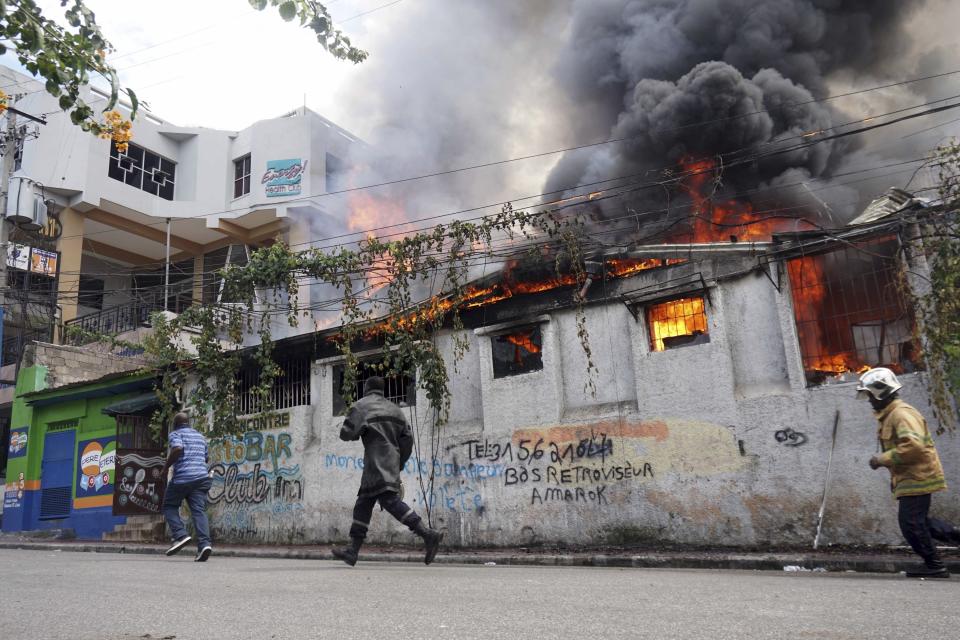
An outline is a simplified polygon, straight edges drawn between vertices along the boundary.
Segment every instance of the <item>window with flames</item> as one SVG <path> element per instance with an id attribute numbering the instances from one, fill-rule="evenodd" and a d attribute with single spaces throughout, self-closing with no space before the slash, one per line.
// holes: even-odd
<path id="1" fill-rule="evenodd" d="M 543 366 L 542 357 L 542 333 L 539 325 L 534 325 L 511 330 L 511 332 L 493 336 L 491 338 L 494 378 L 499 378 L 542 370 Z"/>
<path id="2" fill-rule="evenodd" d="M 649 330 L 651 351 L 662 351 L 674 348 L 705 343 L 709 342 L 709 334 L 703 296 L 676 299 L 649 306 L 646 310 L 647 325 Z"/>
<path id="3" fill-rule="evenodd" d="M 372 376 L 382 376 L 385 382 L 384 397 L 402 407 L 411 406 L 416 406 L 416 377 L 411 375 L 390 375 L 380 370 L 378 361 L 363 361 L 358 364 L 356 382 L 356 396 L 361 398 L 365 381 Z M 347 403 L 342 392 L 345 372 L 343 365 L 336 365 L 333 371 L 333 415 L 338 416 L 345 415 Z"/>
<path id="4" fill-rule="evenodd" d="M 913 336 L 914 314 L 901 287 L 897 264 L 898 240 L 887 237 L 873 240 L 824 253 L 792 259 L 787 264 L 801 355 L 808 384 L 820 384 L 833 380 L 843 380 L 845 372 L 856 373 L 870 367 L 885 366 L 899 373 L 915 371 L 920 365 L 918 346 Z"/>

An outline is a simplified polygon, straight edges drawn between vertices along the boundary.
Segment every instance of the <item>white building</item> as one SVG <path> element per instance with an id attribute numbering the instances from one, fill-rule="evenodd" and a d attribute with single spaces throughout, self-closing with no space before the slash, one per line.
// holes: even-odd
<path id="1" fill-rule="evenodd" d="M 15 106 L 24 112 L 46 116 L 45 126 L 19 121 L 38 133 L 25 142 L 15 175 L 25 177 L 38 197 L 54 200 L 52 229 L 59 225 L 56 247 L 59 257 L 58 322 L 68 325 L 87 315 L 89 329 L 116 331 L 150 311 L 164 307 L 163 289 L 168 230 L 172 285 L 166 307 L 174 311 L 196 300 L 216 300 L 219 291 L 210 274 L 228 261 L 243 261 L 249 248 L 278 239 L 294 244 L 307 242 L 313 235 L 333 235 L 346 229 L 343 216 L 325 195 L 344 187 L 348 177 L 346 160 L 360 143 L 354 136 L 304 106 L 274 119 L 257 122 L 240 131 L 179 127 L 142 109 L 133 124 L 133 141 L 124 155 L 108 140 L 99 139 L 74 126 L 40 84 L 6 68 L 0 68 L 0 84 L 9 95 L 21 95 Z M 95 109 L 107 97 L 89 89 L 85 98 Z M 139 301 L 145 309 L 130 307 Z"/>

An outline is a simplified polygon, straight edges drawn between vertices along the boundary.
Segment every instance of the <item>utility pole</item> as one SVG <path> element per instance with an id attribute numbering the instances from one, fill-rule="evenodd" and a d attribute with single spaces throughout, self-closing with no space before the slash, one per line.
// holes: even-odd
<path id="1" fill-rule="evenodd" d="M 0 209 L 0 307 L 5 309 L 6 297 L 6 289 L 8 285 L 7 270 L 7 261 L 9 252 L 8 245 L 8 231 L 6 215 L 10 178 L 14 169 L 16 151 L 18 144 L 18 135 L 16 125 L 16 112 L 7 109 L 7 124 L 6 131 L 3 137 L 4 149 L 2 171 L 0 175 L 0 194 L 2 194 L 2 209 Z"/>
<path id="2" fill-rule="evenodd" d="M 15 169 L 17 151 L 26 138 L 26 131 L 20 132 L 17 127 L 17 115 L 22 116 L 28 120 L 41 124 L 46 124 L 46 120 L 42 117 L 37 117 L 19 110 L 12 106 L 21 96 L 16 95 L 10 97 L 8 106 L 5 111 L 7 122 L 6 131 L 2 134 L 3 152 L 2 169 L 0 169 L 0 214 L 0 308 L 6 313 L 8 278 L 9 232 L 7 216 L 7 206 L 9 195 L 10 179 Z M 25 319 L 22 315 L 20 322 L 18 340 L 22 343 Z M 22 314 L 26 312 L 22 304 Z M 4 333 L 0 327 L 0 334 Z M 17 364 L 19 370 L 19 358 Z"/>

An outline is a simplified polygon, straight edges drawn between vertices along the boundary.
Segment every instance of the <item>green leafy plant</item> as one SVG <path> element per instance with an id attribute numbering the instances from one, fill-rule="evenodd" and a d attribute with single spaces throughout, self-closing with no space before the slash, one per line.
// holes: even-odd
<path id="1" fill-rule="evenodd" d="M 927 359 L 931 376 L 931 396 L 933 407 L 942 426 L 952 429 L 957 426 L 957 412 L 960 390 L 960 144 L 956 139 L 937 148 L 932 165 L 938 173 L 938 188 L 940 204 L 932 214 L 924 217 L 921 226 L 922 241 L 930 269 L 930 282 L 923 292 L 916 296 L 915 303 L 920 312 Z"/>
<path id="2" fill-rule="evenodd" d="M 255 405 L 261 413 L 271 411 L 271 389 L 280 372 L 274 358 L 270 317 L 283 316 L 292 327 L 311 314 L 297 302 L 301 279 L 317 280 L 337 289 L 342 322 L 332 339 L 344 362 L 343 394 L 349 405 L 356 397 L 358 345 L 379 344 L 379 369 L 386 375 L 415 376 L 430 405 L 434 427 L 444 424 L 449 417 L 450 395 L 447 363 L 436 341 L 436 332 L 448 323 L 455 330 L 462 328 L 460 312 L 476 295 L 468 283 L 470 262 L 479 255 L 494 256 L 497 243 L 536 236 L 538 243 L 564 256 L 555 263 L 558 277 L 563 270 L 571 284 L 582 285 L 585 275 L 578 220 L 516 210 L 507 204 L 500 213 L 475 222 L 454 221 L 392 242 L 370 237 L 354 247 L 325 251 L 314 249 L 297 252 L 280 243 L 254 251 L 245 266 L 231 266 L 222 271 L 224 293 L 234 304 L 192 308 L 172 319 L 155 318 L 153 334 L 143 347 L 160 369 L 171 373 L 162 379 L 160 392 L 178 376 L 182 381 L 187 374 L 197 381 L 186 397 L 198 415 L 208 417 L 207 431 L 215 436 L 238 433 L 236 379 L 245 352 L 259 371 Z M 583 309 L 584 299 L 575 293 L 579 341 L 587 354 L 590 373 L 594 371 Z M 455 338 L 452 356 L 455 365 L 468 347 L 464 338 Z M 177 343 L 189 335 L 196 354 L 188 357 Z M 244 340 L 255 335 L 256 347 L 243 350 Z M 168 410 L 162 406 L 156 420 L 168 420 Z"/>

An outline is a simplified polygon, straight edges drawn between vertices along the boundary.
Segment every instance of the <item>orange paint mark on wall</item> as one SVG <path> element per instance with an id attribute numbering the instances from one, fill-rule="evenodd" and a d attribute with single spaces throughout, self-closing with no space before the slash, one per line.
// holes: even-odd
<path id="1" fill-rule="evenodd" d="M 607 420 L 588 424 L 516 430 L 513 435 L 512 440 L 515 444 L 523 440 L 535 442 L 540 439 L 558 444 L 599 438 L 602 434 L 608 437 L 651 438 L 658 442 L 666 440 L 669 434 L 669 429 L 664 421 L 627 421 Z"/>

